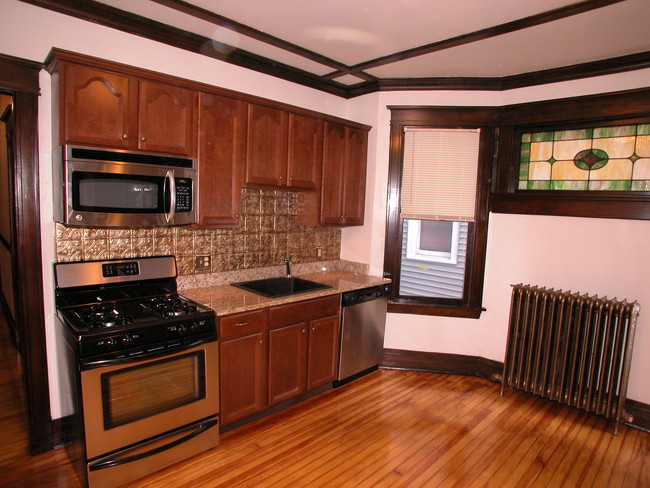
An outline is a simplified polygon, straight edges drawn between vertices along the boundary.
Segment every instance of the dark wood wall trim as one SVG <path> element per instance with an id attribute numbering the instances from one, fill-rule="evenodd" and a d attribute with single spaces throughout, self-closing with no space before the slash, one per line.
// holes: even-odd
<path id="1" fill-rule="evenodd" d="M 43 292 L 40 232 L 39 180 L 38 161 L 38 75 L 42 65 L 25 60 L 3 56 L 0 62 L 0 88 L 13 96 L 15 115 L 13 142 L 14 154 L 14 237 L 14 270 L 17 277 L 14 281 L 16 325 L 21 331 L 22 347 L 21 355 L 28 420 L 30 453 L 35 454 L 52 448 L 52 426 L 49 397 L 48 370 L 47 366 Z"/>
<path id="2" fill-rule="evenodd" d="M 393 349 L 384 349 L 383 359 L 380 368 L 386 368 L 401 369 L 439 373 L 457 374 L 477 376 L 500 383 L 500 376 L 503 370 L 503 363 L 498 361 L 488 359 L 477 356 L 472 356 L 444 353 L 413 351 Z M 628 425 L 650 431 L 650 405 L 638 401 L 627 399 L 625 405 L 625 410 L 634 417 Z"/>

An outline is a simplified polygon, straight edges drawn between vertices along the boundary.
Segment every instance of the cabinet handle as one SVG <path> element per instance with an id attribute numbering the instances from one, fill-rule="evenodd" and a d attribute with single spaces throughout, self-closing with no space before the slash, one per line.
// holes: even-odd
<path id="1" fill-rule="evenodd" d="M 146 142 L 147 138 L 144 136 L 142 136 L 141 139 L 142 142 Z"/>
<path id="2" fill-rule="evenodd" d="M 246 326 L 250 324 L 250 321 L 244 321 L 246 322 L 234 323 L 235 327 L 239 327 Z"/>
<path id="3" fill-rule="evenodd" d="M 259 343 L 262 344 L 265 342 L 263 340 L 259 340 Z"/>
<path id="4" fill-rule="evenodd" d="M 122 139 L 124 140 L 128 139 L 128 133 L 127 135 L 126 133 L 122 135 Z"/>
<path id="5" fill-rule="evenodd" d="M 236 219 L 240 218 L 240 214 L 235 214 L 235 218 L 238 218 Z"/>

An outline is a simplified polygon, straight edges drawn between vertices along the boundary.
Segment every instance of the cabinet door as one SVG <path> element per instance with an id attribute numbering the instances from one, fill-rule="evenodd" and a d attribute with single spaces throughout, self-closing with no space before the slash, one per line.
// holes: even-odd
<path id="1" fill-rule="evenodd" d="M 77 143 L 124 148 L 129 146 L 130 123 L 137 108 L 132 106 L 130 80 L 128 76 L 81 65 L 62 63 L 62 84 L 60 91 L 62 98 L 60 108 L 60 125 L 63 129 L 61 136 L 61 143 Z"/>
<path id="2" fill-rule="evenodd" d="M 243 183 L 243 166 L 245 162 L 247 103 L 233 99 L 210 94 L 201 94 L 199 116 L 199 152 L 198 157 L 199 175 L 198 210 L 197 227 L 240 227 L 240 190 Z"/>
<path id="3" fill-rule="evenodd" d="M 165 83 L 148 80 L 139 80 L 139 113 L 138 148 L 149 151 L 194 156 L 196 152 L 196 108 L 198 94 L 191 90 Z"/>
<path id="4" fill-rule="evenodd" d="M 275 186 L 286 186 L 288 149 L 288 113 L 280 110 L 250 103 L 248 114 L 248 136 L 246 170 L 246 183 L 252 185 Z"/>
<path id="5" fill-rule="evenodd" d="M 269 386 L 269 404 L 274 405 L 304 392 L 306 387 L 306 374 L 308 323 L 304 322 L 272 330 L 269 333 Z"/>
<path id="6" fill-rule="evenodd" d="M 347 155 L 346 163 L 343 169 L 343 177 L 341 182 L 343 186 L 342 195 L 343 220 L 345 225 L 363 225 L 364 217 L 366 178 L 367 138 L 367 132 L 358 129 L 346 128 Z"/>
<path id="7" fill-rule="evenodd" d="M 310 321 L 307 384 L 307 391 L 337 379 L 339 343 L 339 332 L 340 328 L 338 315 Z"/>
<path id="8" fill-rule="evenodd" d="M 319 187 L 321 173 L 323 153 L 323 121 L 313 118 L 294 114 L 290 114 L 288 173 L 288 186 L 292 188 L 315 189 Z"/>
<path id="9" fill-rule="evenodd" d="M 330 123 L 326 123 L 323 156 L 323 165 L 321 199 L 320 222 L 324 224 L 333 224 L 337 225 L 342 223 L 343 212 L 341 204 L 341 189 L 343 174 L 343 169 L 346 159 L 346 128 L 341 125 Z"/>
<path id="10" fill-rule="evenodd" d="M 264 356 L 265 346 L 262 332 L 252 335 L 220 342 L 220 362 L 221 413 L 222 423 L 226 424 L 260 411 L 266 407 L 265 381 L 266 375 Z"/>

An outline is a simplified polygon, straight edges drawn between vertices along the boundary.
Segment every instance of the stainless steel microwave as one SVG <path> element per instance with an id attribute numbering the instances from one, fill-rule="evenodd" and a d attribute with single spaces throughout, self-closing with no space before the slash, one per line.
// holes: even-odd
<path id="1" fill-rule="evenodd" d="M 65 145 L 57 149 L 54 156 L 54 220 L 72 226 L 113 227 L 140 227 L 178 225 L 196 223 L 195 201 L 197 177 L 196 160 L 192 158 Z"/>

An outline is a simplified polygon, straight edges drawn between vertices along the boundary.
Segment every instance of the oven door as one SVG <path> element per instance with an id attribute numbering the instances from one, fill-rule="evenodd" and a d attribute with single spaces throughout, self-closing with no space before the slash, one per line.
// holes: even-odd
<path id="1" fill-rule="evenodd" d="M 194 169 L 139 165 L 135 164 L 104 162 L 67 161 L 65 172 L 65 223 L 72 225 L 109 226 L 157 226 L 195 223 L 194 197 Z"/>
<path id="2" fill-rule="evenodd" d="M 219 410 L 218 341 L 211 341 L 189 349 L 149 359 L 145 358 L 112 365 L 108 365 L 81 371 L 82 399 L 87 460 L 91 460 L 107 453 L 144 441 L 216 415 Z"/>

